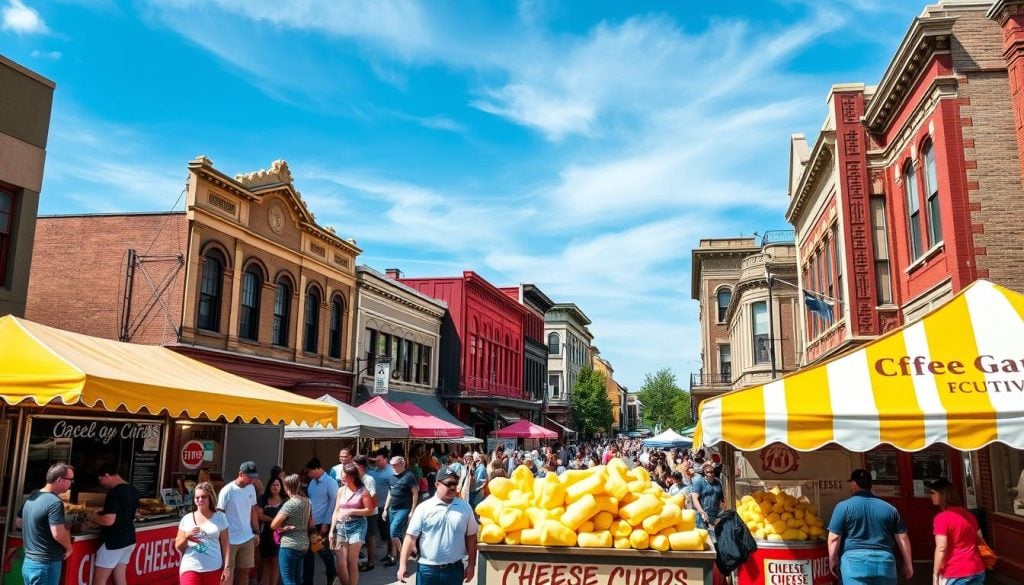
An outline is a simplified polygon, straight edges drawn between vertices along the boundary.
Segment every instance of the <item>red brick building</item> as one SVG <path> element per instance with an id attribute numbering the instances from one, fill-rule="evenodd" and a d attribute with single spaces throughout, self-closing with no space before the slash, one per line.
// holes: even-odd
<path id="1" fill-rule="evenodd" d="M 913 22 L 876 88 L 851 84 L 832 86 L 824 126 L 810 152 L 794 138 L 790 207 L 787 217 L 796 227 L 803 287 L 835 297 L 838 316 L 831 325 L 804 311 L 807 363 L 819 361 L 916 319 L 978 279 L 985 278 L 1016 290 L 1024 290 L 1024 242 L 1017 219 L 1023 203 L 1021 154 L 1024 150 L 1024 77 L 1019 58 L 1024 45 L 1023 2 L 951 2 L 928 6 Z M 919 482 L 940 472 L 962 488 L 967 506 L 986 512 L 988 536 L 1001 556 L 999 573 L 1024 581 L 1024 557 L 1014 553 L 1024 548 L 1024 452 L 997 444 L 975 452 L 961 452 L 939 444 L 915 453 L 901 453 L 884 446 L 863 455 L 864 466 L 873 469 L 882 461 L 898 470 L 889 482 L 879 482 L 879 493 L 901 510 L 907 522 L 916 559 L 930 559 L 934 548 L 930 525 L 935 511 Z"/>
<path id="2" fill-rule="evenodd" d="M 319 226 L 295 189 L 286 163 L 279 161 L 270 169 L 231 178 L 215 168 L 207 157 L 190 161 L 186 207 L 184 213 L 57 216 L 38 219 L 26 317 L 31 320 L 80 333 L 138 343 L 161 344 L 217 367 L 269 385 L 310 396 L 328 393 L 347 402 L 351 399 L 353 356 L 351 305 L 355 288 L 355 257 L 361 252 L 353 241 L 340 239 L 331 228 Z"/>
<path id="3" fill-rule="evenodd" d="M 460 420 L 475 427 L 477 436 L 485 436 L 499 424 L 496 418 L 526 418 L 536 421 L 542 402 L 524 390 L 524 325 L 531 313 L 521 304 L 474 272 L 466 270 L 461 276 L 434 278 L 403 278 L 398 270 L 389 270 L 388 274 L 408 286 L 448 304 L 448 315 L 442 324 L 438 387 L 441 398 L 451 403 Z"/>

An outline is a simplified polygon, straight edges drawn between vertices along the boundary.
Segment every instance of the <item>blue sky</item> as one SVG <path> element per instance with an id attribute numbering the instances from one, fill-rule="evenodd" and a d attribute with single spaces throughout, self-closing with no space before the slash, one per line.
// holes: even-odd
<path id="1" fill-rule="evenodd" d="M 550 2 L 334 0 L 0 0 L 0 53 L 57 82 L 41 213 L 170 210 L 184 185 L 187 160 L 204 153 L 229 175 L 264 168 L 279 157 L 289 161 L 299 189 L 318 219 L 365 249 L 360 261 L 380 269 L 398 267 L 411 276 L 451 275 L 472 268 L 499 286 L 531 281 L 558 302 L 576 302 L 592 320 L 595 340 L 623 385 L 639 390 L 645 373 L 670 366 L 683 386 L 699 365 L 697 305 L 690 298 L 690 252 L 700 238 L 784 229 L 789 135 L 800 131 L 813 140 L 825 114 L 824 98 L 833 82 L 877 82 L 922 3 L 904 0 L 796 0 L 720 2 L 715 0 Z"/>

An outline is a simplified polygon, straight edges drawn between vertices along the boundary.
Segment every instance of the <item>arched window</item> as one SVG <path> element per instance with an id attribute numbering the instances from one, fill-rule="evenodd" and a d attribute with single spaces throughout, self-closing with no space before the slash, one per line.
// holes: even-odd
<path id="1" fill-rule="evenodd" d="M 558 334 L 553 332 L 548 335 L 548 352 L 552 355 L 556 355 L 560 353 L 560 338 Z"/>
<path id="2" fill-rule="evenodd" d="M 717 320 L 719 323 L 724 322 L 728 307 L 731 301 L 731 290 L 728 288 L 720 288 L 716 294 L 717 310 Z"/>
<path id="3" fill-rule="evenodd" d="M 304 313 L 304 336 L 303 351 L 311 353 L 318 353 L 318 339 L 320 302 L 320 291 L 315 287 L 310 287 L 307 292 Z"/>
<path id="4" fill-rule="evenodd" d="M 941 213 L 939 205 L 937 172 L 933 144 L 930 140 L 924 145 L 923 153 L 925 164 L 925 189 L 929 246 L 934 246 L 943 241 L 941 222 Z"/>
<path id="5" fill-rule="evenodd" d="M 220 332 L 220 315 L 221 309 L 223 272 L 225 264 L 223 255 L 217 249 L 211 249 L 205 256 L 201 276 L 197 325 L 199 329 Z"/>
<path id="6" fill-rule="evenodd" d="M 342 337 L 343 333 L 342 328 L 342 318 L 344 309 L 344 305 L 341 296 L 335 296 L 332 301 L 331 306 L 330 329 L 329 352 L 329 357 L 334 358 L 341 358 Z"/>
<path id="7" fill-rule="evenodd" d="M 907 209 L 908 232 L 909 246 L 911 254 L 911 261 L 920 257 L 923 252 L 920 224 L 920 204 L 918 196 L 918 192 L 916 174 L 912 162 L 908 161 L 904 168 L 904 185 L 906 197 Z"/>
<path id="8" fill-rule="evenodd" d="M 287 347 L 289 343 L 290 309 L 291 305 L 292 289 L 290 281 L 286 277 L 282 277 L 277 280 L 276 286 L 272 340 L 273 345 Z"/>
<path id="9" fill-rule="evenodd" d="M 261 290 L 263 281 L 263 273 L 257 264 L 251 264 L 242 275 L 239 323 L 239 338 L 256 341 L 258 337 Z"/>

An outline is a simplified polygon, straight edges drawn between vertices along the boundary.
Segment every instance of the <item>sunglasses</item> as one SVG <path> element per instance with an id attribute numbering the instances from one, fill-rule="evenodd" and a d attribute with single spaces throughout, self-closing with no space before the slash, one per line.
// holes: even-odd
<path id="1" fill-rule="evenodd" d="M 65 477 L 67 476 L 60 478 L 71 482 L 72 484 L 75 480 L 74 476 L 70 477 Z"/>
<path id="2" fill-rule="evenodd" d="M 456 489 L 458 484 L 456 483 L 458 482 L 439 482 L 440 485 L 444 485 L 445 486 L 449 489 Z"/>

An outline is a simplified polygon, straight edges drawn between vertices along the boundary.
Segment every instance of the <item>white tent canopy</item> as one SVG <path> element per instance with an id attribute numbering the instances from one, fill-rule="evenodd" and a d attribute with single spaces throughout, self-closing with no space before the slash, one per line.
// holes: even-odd
<path id="1" fill-rule="evenodd" d="M 286 425 L 284 439 L 350 438 L 397 439 L 409 438 L 409 431 L 408 427 L 388 421 L 361 411 L 354 407 L 325 394 L 316 400 L 336 406 L 337 416 L 334 424 L 330 426 L 325 426 L 318 424 L 312 426 L 302 425 Z"/>
<path id="2" fill-rule="evenodd" d="M 671 429 L 669 429 L 653 437 L 643 440 L 643 446 L 649 448 L 691 448 L 693 443 L 691 439 L 682 436 Z"/>

